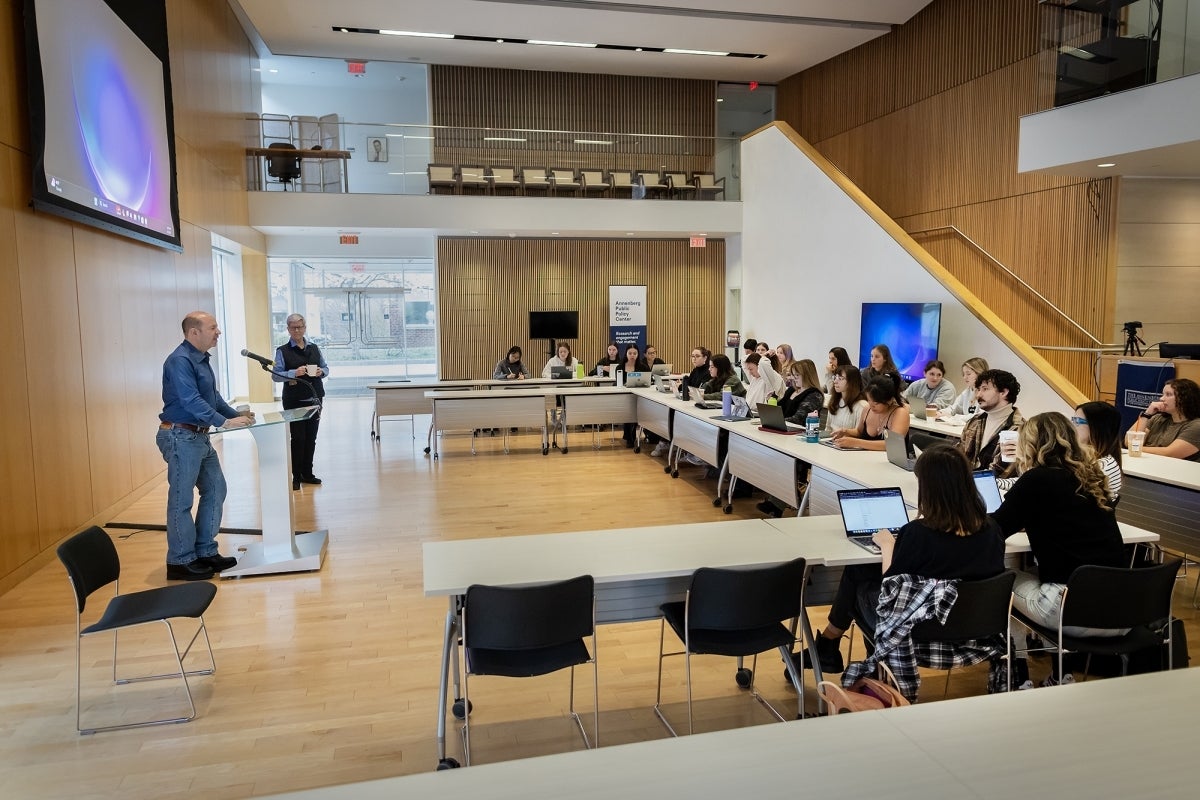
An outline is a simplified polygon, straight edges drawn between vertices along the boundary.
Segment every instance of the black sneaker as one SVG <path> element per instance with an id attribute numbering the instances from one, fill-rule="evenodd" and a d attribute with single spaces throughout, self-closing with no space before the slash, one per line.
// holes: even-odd
<path id="1" fill-rule="evenodd" d="M 819 660 L 822 672 L 827 674 L 844 672 L 844 661 L 840 649 L 840 638 L 836 640 L 829 639 L 818 633 L 816 639 Z M 809 648 L 804 648 L 801 657 L 804 668 L 812 670 L 812 665 Z M 794 662 L 797 657 L 798 653 L 792 653 Z M 785 679 L 790 680 L 786 675 L 786 669 L 784 669 Z"/>
<path id="2" fill-rule="evenodd" d="M 186 581 L 211 579 L 215 574 L 213 569 L 204 559 L 198 559 L 186 564 L 166 564 L 166 580 L 182 580 Z"/>
<path id="3" fill-rule="evenodd" d="M 783 513 L 782 510 L 769 501 L 764 501 L 757 504 L 756 508 L 762 513 L 774 518 L 781 518 Z"/>
<path id="4" fill-rule="evenodd" d="M 305 484 L 320 485 L 322 484 L 322 480 L 314 475 L 310 475 L 305 476 L 301 476 L 299 480 L 300 482 Z"/>
<path id="5" fill-rule="evenodd" d="M 216 572 L 221 572 L 236 566 L 238 562 L 236 558 L 223 556 L 218 553 L 211 556 L 199 558 L 198 561 L 203 562 L 210 566 Z"/>

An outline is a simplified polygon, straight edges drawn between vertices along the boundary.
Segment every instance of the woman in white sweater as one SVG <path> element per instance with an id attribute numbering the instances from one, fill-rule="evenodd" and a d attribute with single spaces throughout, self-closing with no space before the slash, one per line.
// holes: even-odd
<path id="1" fill-rule="evenodd" d="M 564 342 L 558 345 L 556 356 L 550 358 L 546 363 L 542 372 L 542 378 L 552 378 L 551 371 L 553 367 L 570 367 L 574 372 L 578 362 L 572 355 L 570 346 Z"/>
<path id="2" fill-rule="evenodd" d="M 777 397 L 781 395 L 784 385 L 783 379 L 774 369 L 768 356 L 756 352 L 747 357 L 744 364 L 749 377 L 745 398 L 751 409 L 756 409 L 757 403 L 766 403 L 772 395 Z"/>
<path id="3" fill-rule="evenodd" d="M 831 433 L 844 429 L 857 430 L 869 405 L 864 394 L 860 370 L 855 365 L 841 365 L 834 372 L 828 406 L 829 410 L 825 431 Z"/>
<path id="4" fill-rule="evenodd" d="M 945 365 L 939 360 L 935 359 L 927 362 L 924 367 L 924 378 L 916 381 L 909 385 L 904 394 L 905 401 L 917 398 L 925 401 L 927 406 L 940 407 L 948 407 L 954 403 L 956 396 L 955 387 L 945 377 Z"/>
<path id="5" fill-rule="evenodd" d="M 989 369 L 987 361 L 979 357 L 973 357 L 962 363 L 962 375 L 965 388 L 955 401 L 947 406 L 937 405 L 937 416 L 943 418 L 958 416 L 973 416 L 977 409 L 975 399 L 977 376 Z"/>

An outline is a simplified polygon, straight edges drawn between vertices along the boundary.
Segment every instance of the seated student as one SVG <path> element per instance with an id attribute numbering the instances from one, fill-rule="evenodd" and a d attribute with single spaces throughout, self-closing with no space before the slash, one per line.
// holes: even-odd
<path id="1" fill-rule="evenodd" d="M 520 380 L 527 378 L 529 373 L 522 361 L 522 349 L 515 345 L 509 349 L 506 357 L 497 362 L 493 374 L 493 380 L 503 380 L 507 379 Z"/>
<path id="2" fill-rule="evenodd" d="M 960 446 L 974 469 L 992 469 L 999 475 L 1004 475 L 1011 471 L 998 446 L 998 436 L 1001 431 L 1014 430 L 1021 428 L 1023 420 L 1015 404 L 1021 385 L 1011 373 L 1001 370 L 985 370 L 977 379 L 976 400 L 979 412 L 967 422 L 962 432 Z"/>
<path id="3" fill-rule="evenodd" d="M 541 378 L 552 378 L 551 371 L 553 367 L 561 367 L 565 366 L 575 370 L 579 362 L 572 356 L 570 346 L 564 342 L 560 342 L 557 348 L 557 355 L 550 358 L 546 363 L 541 374 Z"/>
<path id="4" fill-rule="evenodd" d="M 769 359 L 772 367 L 777 375 L 782 375 L 779 358 L 775 351 L 768 346 L 766 342 L 759 341 L 756 347 L 755 352 L 764 358 Z"/>
<path id="5" fill-rule="evenodd" d="M 935 359 L 927 362 L 924 367 L 924 378 L 911 383 L 904 392 L 904 397 L 906 401 L 913 398 L 924 400 L 928 406 L 945 407 L 952 405 L 956 397 L 955 387 L 949 381 L 944 379 L 945 369 L 942 361 Z"/>
<path id="6" fill-rule="evenodd" d="M 885 435 L 907 436 L 910 425 L 910 417 L 891 378 L 884 377 L 868 382 L 864 392 L 869 407 L 857 429 L 842 429 L 833 433 L 832 438 L 838 447 L 881 451 L 886 450 Z"/>
<path id="7" fill-rule="evenodd" d="M 1200 387 L 1192 380 L 1184 378 L 1170 380 L 1165 383 L 1161 399 L 1150 404 L 1135 422 L 1132 431 L 1145 431 L 1146 435 L 1142 448 L 1143 452 L 1193 461 L 1200 461 Z"/>
<path id="8" fill-rule="evenodd" d="M 1115 503 L 1120 494 L 1123 484 L 1121 434 L 1120 436 L 1121 417 L 1120 412 L 1111 404 L 1101 401 L 1092 401 L 1078 406 L 1072 419 L 1080 444 L 1090 446 L 1106 478 L 1109 493 Z"/>
<path id="9" fill-rule="evenodd" d="M 848 364 L 839 366 L 835 371 L 828 403 L 829 412 L 824 430 L 830 434 L 843 430 L 857 430 L 866 412 L 868 403 L 863 393 L 861 374 L 857 367 Z"/>
<path id="10" fill-rule="evenodd" d="M 961 369 L 964 385 L 964 389 L 952 403 L 947 405 L 936 404 L 937 418 L 951 418 L 956 416 L 969 417 L 976 413 L 976 387 L 978 376 L 989 369 L 987 361 L 979 357 L 971 357 L 962 364 Z"/>
<path id="11" fill-rule="evenodd" d="M 776 347 L 774 352 L 778 360 L 778 373 L 782 376 L 786 376 L 791 365 L 796 362 L 793 349 L 790 344 L 781 344 Z"/>
<path id="12" fill-rule="evenodd" d="M 711 378 L 709 371 L 711 352 L 703 346 L 696 346 L 691 349 L 690 354 L 691 371 L 680 381 L 680 394 L 683 399 L 690 399 L 689 388 L 702 388 Z"/>
<path id="13" fill-rule="evenodd" d="M 833 347 L 828 354 L 828 360 L 822 377 L 821 386 L 823 392 L 827 395 L 831 394 L 833 390 L 832 383 L 837 370 L 840 366 L 853 365 L 846 350 L 841 347 Z"/>
<path id="14" fill-rule="evenodd" d="M 923 578 L 976 580 L 995 576 L 1004 570 L 1004 543 L 999 525 L 986 514 L 984 503 L 975 488 L 970 468 L 961 452 L 949 444 L 938 444 L 925 449 L 916 461 L 914 472 L 918 482 L 917 517 L 902 527 L 896 536 L 885 530 L 876 533 L 872 538 L 881 550 L 882 563 L 853 565 L 844 568 L 828 617 L 828 623 L 816 638 L 819 661 L 823 672 L 841 672 L 844 666 L 839 640 L 853 621 L 858 623 L 867 635 L 873 634 L 879 620 L 876 610 L 883 576 L 909 574 Z M 804 657 L 806 667 L 811 664 L 806 650 Z"/>
<path id="15" fill-rule="evenodd" d="M 620 351 L 618 345 L 614 342 L 608 345 L 604 356 L 597 361 L 594 370 L 596 375 L 613 375 L 612 367 L 620 362 Z"/>
<path id="16" fill-rule="evenodd" d="M 647 363 L 653 366 L 667 363 L 658 355 L 656 346 L 647 344 L 644 356 Z"/>
<path id="17" fill-rule="evenodd" d="M 616 369 L 627 375 L 631 372 L 650 372 L 650 367 L 642 356 L 639 348 L 634 342 L 625 346 L 625 356 L 623 361 L 616 365 Z M 636 444 L 636 423 L 630 422 L 623 424 L 623 438 L 627 448 L 633 448 Z"/>
<path id="18" fill-rule="evenodd" d="M 721 400 L 724 388 L 730 389 L 733 395 L 746 397 L 746 389 L 734 372 L 732 365 L 728 357 L 723 354 L 718 354 L 711 357 L 709 369 L 710 378 L 702 387 L 704 401 Z"/>
<path id="19" fill-rule="evenodd" d="M 1098 462 L 1080 444 L 1071 421 L 1055 411 L 1032 416 L 1020 427 L 1015 460 L 1021 475 L 1009 491 L 1000 507 L 992 515 L 1006 538 L 1024 529 L 1038 566 L 1037 574 L 1019 571 L 1014 588 L 1014 607 L 1035 621 L 1049 627 L 1057 627 L 1063 592 L 1073 570 L 1082 565 L 1128 566 L 1106 478 Z M 1123 635 L 1125 631 L 1066 628 L 1066 634 L 1081 636 Z M 1043 685 L 1074 682 L 1070 675 L 1059 679 L 1052 675 Z"/>
<path id="20" fill-rule="evenodd" d="M 881 343 L 873 347 L 870 354 L 870 364 L 862 370 L 864 384 L 868 384 L 873 380 L 883 377 L 887 377 L 892 380 L 896 387 L 898 392 L 904 390 L 906 386 L 892 357 L 889 346 Z"/>
<path id="21" fill-rule="evenodd" d="M 808 358 L 797 361 L 792 361 L 784 378 L 786 389 L 779 402 L 787 421 L 803 425 L 806 421 L 808 414 L 813 411 L 819 411 L 824 406 L 825 398 L 820 387 L 814 362 Z"/>
<path id="22" fill-rule="evenodd" d="M 783 380 L 775 371 L 769 357 L 755 352 L 746 358 L 745 368 L 750 377 L 749 384 L 746 388 L 745 397 L 751 409 L 756 409 L 757 403 L 767 403 L 769 398 L 782 392 Z"/>

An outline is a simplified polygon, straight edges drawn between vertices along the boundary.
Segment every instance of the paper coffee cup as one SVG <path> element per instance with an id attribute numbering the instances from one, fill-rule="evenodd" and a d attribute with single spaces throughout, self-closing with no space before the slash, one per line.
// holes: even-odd
<path id="1" fill-rule="evenodd" d="M 1130 431 L 1128 434 L 1128 448 L 1130 457 L 1141 457 L 1143 454 L 1143 446 L 1146 433 L 1143 431 Z"/>
<path id="2" fill-rule="evenodd" d="M 1019 435 L 1018 431 L 1012 430 L 1005 430 L 998 433 L 998 442 L 1001 449 L 1001 457 L 1004 462 L 1012 462 L 1015 458 L 1006 452 L 1006 445 L 1011 443 L 1015 453 L 1015 446 Z"/>

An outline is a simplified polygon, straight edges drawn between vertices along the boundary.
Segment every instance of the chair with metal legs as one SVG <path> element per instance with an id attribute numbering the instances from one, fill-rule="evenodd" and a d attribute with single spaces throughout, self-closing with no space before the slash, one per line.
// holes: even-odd
<path id="1" fill-rule="evenodd" d="M 109 535 L 94 525 L 58 546 L 57 554 L 66 569 L 75 593 L 77 625 L 76 646 L 76 695 L 77 729 L 81 734 L 184 722 L 194 719 L 197 713 L 188 679 L 192 676 L 214 674 L 215 662 L 203 616 L 216 594 L 216 586 L 207 582 L 195 582 L 121 594 L 119 590 L 120 564 L 116 549 Z M 190 711 L 188 715 L 88 728 L 82 727 L 82 708 L 81 653 L 83 638 L 111 632 L 113 636 L 113 683 L 117 685 L 168 678 L 181 678 Z M 119 630 L 154 622 L 162 622 L 168 631 L 178 672 L 123 678 L 117 676 Z M 82 619 L 87 600 L 93 593 L 110 584 L 114 584 L 114 595 L 97 621 L 84 628 Z M 208 651 L 209 664 L 207 668 L 189 671 L 184 669 L 184 661 L 201 634 Z M 170 619 L 189 618 L 198 620 L 198 628 L 182 652 Z"/>
<path id="2" fill-rule="evenodd" d="M 792 655 L 803 605 L 803 590 L 807 562 L 800 558 L 780 565 L 750 569 L 702 568 L 695 572 L 684 601 L 663 604 L 655 713 L 673 737 L 678 735 L 662 712 L 662 661 L 666 655 L 684 655 L 688 711 L 688 733 L 694 733 L 692 700 L 691 655 L 702 654 L 729 656 L 741 659 L 746 656 L 754 656 L 748 675 L 738 669 L 738 682 L 750 690 L 752 696 L 782 722 L 786 719 L 756 691 L 754 681 L 757 654 L 775 648 L 783 658 L 798 696 L 797 719 L 804 716 L 803 666 L 793 662 Z M 684 651 L 664 653 L 666 626 L 671 627 L 684 645 Z M 790 620 L 790 626 L 785 626 L 781 620 Z"/>
<path id="3" fill-rule="evenodd" d="M 471 676 L 534 677 L 570 668 L 569 715 L 575 722 L 588 749 L 599 745 L 598 679 L 595 631 L 594 582 L 590 574 L 559 582 L 529 587 L 501 587 L 474 585 L 468 588 L 462 608 L 463 646 L 465 650 L 463 692 L 464 724 L 462 730 L 465 765 L 471 764 L 471 742 L 470 733 L 472 708 L 469 689 Z M 574 703 L 575 666 L 589 663 L 593 666 L 594 711 L 593 735 L 590 741 Z M 590 655 L 584 638 L 592 639 Z"/>

